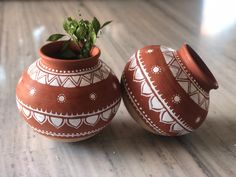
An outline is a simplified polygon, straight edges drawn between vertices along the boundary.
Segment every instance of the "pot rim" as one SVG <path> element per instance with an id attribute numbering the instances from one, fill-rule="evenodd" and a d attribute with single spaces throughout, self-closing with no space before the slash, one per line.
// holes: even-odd
<path id="1" fill-rule="evenodd" d="M 93 59 L 98 59 L 100 57 L 101 53 L 100 48 L 95 45 L 91 48 L 90 53 L 91 56 L 86 58 L 76 59 L 62 59 L 54 57 L 49 56 L 47 53 L 50 49 L 54 48 L 54 46 L 60 48 L 64 41 L 66 40 L 61 40 L 63 41 L 57 41 L 48 43 L 42 46 L 39 50 L 39 54 L 41 58 L 50 62 L 54 62 L 67 63 L 77 63 L 81 61 L 81 62 L 86 61 Z"/>
<path id="2" fill-rule="evenodd" d="M 199 72 L 195 73 L 196 77 L 197 77 L 203 82 L 207 85 L 208 85 L 210 89 L 217 89 L 219 87 L 218 83 L 216 79 L 210 70 L 207 66 L 202 59 L 189 44 L 185 43 L 181 48 L 180 50 L 186 51 L 184 53 L 186 56 L 188 60 L 192 65 L 194 68 L 194 69 L 198 71 Z"/>

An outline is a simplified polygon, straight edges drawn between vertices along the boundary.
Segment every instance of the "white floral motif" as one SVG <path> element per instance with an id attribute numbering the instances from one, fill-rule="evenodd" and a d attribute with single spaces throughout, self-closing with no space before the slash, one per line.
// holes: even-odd
<path id="1" fill-rule="evenodd" d="M 95 99 L 96 101 L 97 95 L 95 93 L 91 93 L 89 96 L 90 99 L 94 101 Z"/>
<path id="2" fill-rule="evenodd" d="M 57 101 L 60 103 L 64 103 L 66 99 L 66 96 L 63 94 L 59 94 L 57 97 Z"/>
<path id="3" fill-rule="evenodd" d="M 177 94 L 172 97 L 172 102 L 176 104 L 179 104 L 181 101 L 181 97 Z"/>
<path id="4" fill-rule="evenodd" d="M 145 52 L 149 54 L 153 52 L 153 49 L 149 49 Z"/>
<path id="5" fill-rule="evenodd" d="M 31 88 L 29 92 L 30 97 L 31 96 L 34 96 L 36 92 L 36 89 L 35 88 Z"/>
<path id="6" fill-rule="evenodd" d="M 161 72 L 161 68 L 158 66 L 153 66 L 152 69 L 151 69 L 153 74 L 157 74 Z"/>

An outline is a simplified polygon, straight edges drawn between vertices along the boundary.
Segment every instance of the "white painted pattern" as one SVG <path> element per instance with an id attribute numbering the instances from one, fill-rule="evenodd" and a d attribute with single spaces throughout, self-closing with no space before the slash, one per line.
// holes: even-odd
<path id="1" fill-rule="evenodd" d="M 96 93 L 91 93 L 89 96 L 90 100 L 94 101 L 94 99 L 95 101 L 97 97 Z"/>
<path id="2" fill-rule="evenodd" d="M 60 103 L 64 103 L 66 100 L 66 96 L 63 94 L 59 94 L 57 97 L 57 101 Z"/>
<path id="3" fill-rule="evenodd" d="M 145 111 L 144 111 L 140 105 L 137 100 L 132 93 L 131 89 L 129 87 L 124 74 L 123 75 L 123 83 L 125 84 L 124 89 L 125 87 L 125 92 L 133 105 L 138 112 L 141 116 L 141 117 L 147 124 L 151 126 L 151 127 L 157 134 L 164 135 L 168 135 L 157 126 L 154 123 L 148 116 Z"/>
<path id="4" fill-rule="evenodd" d="M 190 97 L 191 99 L 203 109 L 207 111 L 209 106 L 209 94 L 201 88 L 199 84 L 197 82 L 191 75 L 189 71 L 187 69 L 183 64 L 178 56 L 177 52 L 174 50 L 170 48 L 163 46 L 160 47 L 160 48 L 167 64 L 168 64 L 169 68 L 171 71 L 173 75 L 178 82 L 179 84 Z"/>
<path id="5" fill-rule="evenodd" d="M 99 120 L 108 121 L 111 119 L 110 115 L 115 114 L 119 108 L 120 102 L 121 99 L 118 99 L 111 104 L 102 109 L 88 113 L 76 114 L 70 114 L 54 113 L 32 108 L 32 107 L 28 106 L 21 101 L 17 98 L 16 99 L 17 104 L 19 111 L 23 114 L 26 119 L 29 119 L 34 118 L 38 123 L 42 124 L 46 122 L 47 121 L 56 128 L 59 128 L 66 124 L 69 126 L 77 129 L 78 128 L 84 123 L 90 126 L 95 126 Z"/>
<path id="6" fill-rule="evenodd" d="M 71 72 L 67 71 L 66 73 L 56 72 L 52 70 L 54 69 L 48 70 L 47 70 L 41 66 L 41 64 L 40 60 L 38 60 L 32 64 L 29 68 L 27 72 L 32 80 L 34 80 L 42 84 L 44 84 L 54 86 L 60 86 L 68 88 L 81 87 L 87 86 L 101 81 L 106 79 L 109 75 L 111 72 L 110 68 L 103 62 L 101 61 L 99 62 L 100 64 L 96 66 L 96 67 L 92 69 L 87 71 L 75 72 L 71 71 Z"/>
<path id="7" fill-rule="evenodd" d="M 176 104 L 179 104 L 181 102 L 181 98 L 180 95 L 177 94 L 172 97 L 172 102 Z"/>
<path id="8" fill-rule="evenodd" d="M 49 136 L 57 137 L 70 138 L 77 138 L 86 136 L 91 135 L 97 133 L 106 127 L 106 125 L 102 127 L 89 131 L 77 133 L 58 133 L 50 131 L 48 131 L 36 128 L 29 124 L 28 124 L 33 130 L 39 133 Z"/>
<path id="9" fill-rule="evenodd" d="M 36 89 L 35 88 L 31 88 L 29 92 L 30 97 L 31 96 L 34 96 L 36 93 Z"/>
<path id="10" fill-rule="evenodd" d="M 152 72 L 153 74 L 157 74 L 161 72 L 161 68 L 158 66 L 153 66 L 152 68 Z"/>
<path id="11" fill-rule="evenodd" d="M 137 55 L 137 60 L 134 54 L 133 56 L 132 56 L 130 61 L 129 70 L 134 72 L 133 75 L 133 81 L 136 82 L 141 82 L 141 95 L 149 98 L 149 109 L 153 111 L 158 112 L 162 115 L 164 115 L 161 113 L 165 112 L 171 117 L 173 121 L 171 122 L 170 131 L 171 132 L 177 133 L 182 135 L 192 131 L 193 129 L 178 115 L 175 114 L 173 109 L 171 109 L 162 97 L 162 96 L 153 84 L 153 83 L 150 79 L 147 72 L 146 71 L 141 60 L 140 54 L 139 50 L 136 55 Z M 177 127 L 182 127 L 182 129 L 181 130 L 176 128 Z M 174 126 L 175 124 L 179 124 L 179 126 Z M 162 117 L 160 117 L 160 121 L 162 121 Z M 130 94 L 130 91 L 126 92 Z M 138 65 L 139 63 L 140 67 Z M 142 73 L 143 71 L 144 75 Z"/>

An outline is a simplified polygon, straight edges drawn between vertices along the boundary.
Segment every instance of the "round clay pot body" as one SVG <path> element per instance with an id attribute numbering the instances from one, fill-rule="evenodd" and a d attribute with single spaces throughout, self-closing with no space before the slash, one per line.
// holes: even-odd
<path id="1" fill-rule="evenodd" d="M 63 42 L 55 42 L 43 46 L 40 50 L 40 58 L 36 61 L 25 71 L 23 73 L 16 87 L 16 100 L 19 111 L 21 115 L 31 128 L 32 128 L 37 132 L 48 137 L 65 141 L 78 141 L 91 137 L 99 132 L 108 125 L 116 113 L 120 104 L 121 96 L 119 81 L 111 70 L 103 61 L 99 59 L 100 51 L 98 47 L 93 47 L 90 58 L 73 60 L 63 60 L 50 57 L 58 51 L 62 46 Z"/>
<path id="2" fill-rule="evenodd" d="M 125 67 L 121 80 L 121 84 L 124 102 L 132 117 L 144 128 L 154 133 L 166 136 L 175 136 L 187 134 L 198 128 L 203 122 L 207 116 L 209 104 L 209 90 L 218 88 L 217 82 L 212 74 L 202 60 L 190 46 L 185 44 L 177 51 L 167 47 L 157 45 L 147 46 L 137 51 L 130 59 Z"/>

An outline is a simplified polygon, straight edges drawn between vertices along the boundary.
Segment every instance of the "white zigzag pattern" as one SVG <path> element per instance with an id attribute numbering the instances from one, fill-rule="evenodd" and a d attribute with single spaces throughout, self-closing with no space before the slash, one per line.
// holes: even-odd
<path id="1" fill-rule="evenodd" d="M 152 82 L 148 76 L 140 60 L 140 51 L 138 51 L 137 54 L 138 55 L 137 60 L 134 54 L 130 60 L 129 70 L 134 72 L 133 77 L 133 81 L 136 82 L 141 82 L 141 95 L 149 98 L 149 109 L 156 112 L 160 113 L 160 122 L 167 124 L 170 124 L 170 132 L 176 133 L 179 135 L 187 134 L 187 133 L 192 131 L 193 129 L 189 126 L 178 116 L 177 117 L 171 108 L 170 108 L 162 97 L 158 90 L 156 90 L 154 86 L 151 84 Z M 149 119 L 145 116 L 141 117 L 152 126 L 157 132 L 157 133 L 165 135 L 155 124 L 155 128 L 151 121 L 150 123 L 150 117 Z M 133 99 L 137 100 L 134 98 L 132 99 L 130 95 L 131 100 L 136 107 L 137 111 L 139 109 L 143 110 L 141 107 L 139 108 L 138 107 L 133 100 Z M 128 85 L 125 78 L 123 76 L 126 85 L 125 88 L 129 89 Z M 126 90 L 128 94 L 133 92 Z M 146 77 L 142 74 L 142 70 L 145 75 L 147 76 Z M 140 68 L 137 63 L 137 62 L 139 62 Z M 150 83 L 151 87 L 149 85 Z"/>
<path id="2" fill-rule="evenodd" d="M 47 121 L 57 129 L 61 127 L 65 124 L 66 124 L 71 127 L 77 129 L 84 123 L 87 125 L 91 126 L 95 126 L 99 121 L 101 119 L 104 121 L 108 121 L 111 119 L 111 115 L 116 113 L 119 107 L 120 101 L 120 99 L 117 100 L 110 105 L 103 109 L 96 112 L 89 113 L 85 114 L 84 113 L 80 114 L 72 115 L 74 114 L 68 115 L 70 114 L 63 115 L 61 114 L 44 111 L 38 109 L 34 109 L 31 107 L 26 105 L 21 101 L 17 98 L 16 97 L 16 101 L 18 109 L 23 114 L 26 119 L 29 119 L 34 118 L 38 123 L 43 124 Z"/>
<path id="3" fill-rule="evenodd" d="M 174 54 L 174 51 L 176 54 L 176 51 L 170 48 L 164 47 L 166 46 L 161 46 L 160 48 L 167 64 L 168 64 L 169 68 L 171 71 L 173 75 L 180 85 L 190 97 L 191 99 L 203 109 L 207 111 L 209 106 L 209 95 L 204 90 L 200 88 L 199 84 L 196 84 L 196 80 L 193 80 L 190 75 L 186 68 L 181 67 L 180 59 L 177 59 Z"/>
<path id="4" fill-rule="evenodd" d="M 49 71 L 45 69 L 40 66 L 40 60 L 38 60 L 32 64 L 29 68 L 27 72 L 32 80 L 34 80 L 42 84 L 44 84 L 54 86 L 60 86 L 68 88 L 73 88 L 78 86 L 81 87 L 96 83 L 106 79 L 109 75 L 111 71 L 109 67 L 104 63 L 101 60 L 99 65 L 91 70 L 78 72 L 76 73 L 61 73 Z"/>

